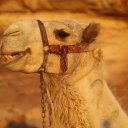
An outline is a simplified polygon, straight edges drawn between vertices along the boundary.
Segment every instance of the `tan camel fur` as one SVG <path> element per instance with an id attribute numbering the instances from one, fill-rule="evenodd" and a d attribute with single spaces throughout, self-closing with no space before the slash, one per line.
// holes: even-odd
<path id="1" fill-rule="evenodd" d="M 43 21 L 47 33 L 48 39 L 50 44 L 69 45 L 83 42 L 84 43 L 88 43 L 86 50 L 89 52 L 80 53 L 76 53 L 68 54 L 68 70 L 63 74 L 60 65 L 60 56 L 53 54 L 49 54 L 45 69 L 46 69 L 46 73 L 44 75 L 45 82 L 48 87 L 53 105 L 54 114 L 55 118 L 55 122 L 53 122 L 52 128 L 128 128 L 128 118 L 118 103 L 108 87 L 104 78 L 104 66 L 103 61 L 102 54 L 101 50 L 92 48 L 93 43 L 92 43 L 98 34 L 100 25 L 93 23 L 88 26 L 88 24 L 80 24 L 74 21 L 57 20 L 59 21 Z M 5 31 L 3 35 L 0 46 L 0 63 L 5 67 L 13 71 L 19 71 L 27 73 L 39 72 L 38 71 L 40 67 L 43 62 L 44 53 L 43 50 L 43 45 L 39 28 L 38 24 L 36 20 L 28 20 L 24 21 L 19 21 L 9 26 Z"/>

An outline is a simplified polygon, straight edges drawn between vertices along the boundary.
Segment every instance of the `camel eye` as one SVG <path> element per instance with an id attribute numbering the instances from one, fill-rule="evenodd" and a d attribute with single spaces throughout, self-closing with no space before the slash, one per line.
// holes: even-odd
<path id="1" fill-rule="evenodd" d="M 63 40 L 64 39 L 70 36 L 70 34 L 61 29 L 60 30 L 56 30 L 54 31 L 55 35 L 56 38 L 59 39 Z"/>

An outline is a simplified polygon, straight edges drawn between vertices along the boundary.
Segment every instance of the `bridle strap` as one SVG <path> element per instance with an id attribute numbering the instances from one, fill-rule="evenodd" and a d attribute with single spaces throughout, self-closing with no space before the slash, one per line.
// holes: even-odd
<path id="1" fill-rule="evenodd" d="M 72 45 L 65 45 L 61 46 L 59 45 L 49 45 L 49 43 L 46 31 L 43 23 L 39 20 L 38 21 L 37 19 L 38 23 L 40 29 L 41 35 L 43 46 L 44 48 L 48 48 L 46 49 L 44 49 L 44 60 L 42 65 L 44 69 L 45 69 L 48 56 L 48 54 L 56 54 L 60 55 L 61 59 L 60 58 L 61 68 L 63 72 L 63 73 L 67 71 L 68 66 L 68 62 L 67 55 L 69 53 L 77 53 L 90 52 L 85 49 L 87 49 L 88 43 L 83 42 L 78 44 Z"/>
<path id="2" fill-rule="evenodd" d="M 89 52 L 87 51 L 86 50 L 88 44 L 86 43 L 78 43 L 80 44 L 72 45 L 67 45 L 69 46 L 63 45 L 64 46 L 56 45 L 49 45 L 49 48 L 47 52 L 50 53 L 59 54 L 61 57 L 61 61 L 60 59 L 61 63 L 61 68 L 64 74 L 64 72 L 66 72 L 68 67 L 66 66 L 68 66 L 68 62 L 67 55 L 69 53 L 78 53 Z"/>
<path id="3" fill-rule="evenodd" d="M 54 115 L 53 107 L 50 95 L 49 90 L 45 83 L 43 72 L 45 72 L 45 68 L 48 56 L 48 53 L 44 53 L 44 55 L 43 64 L 41 66 L 39 70 L 40 77 L 41 87 L 40 85 L 41 91 L 41 97 L 42 95 L 41 99 L 42 115 L 42 127 L 45 128 L 47 127 L 47 125 L 45 121 L 46 111 L 46 106 L 45 104 L 49 105 L 47 106 L 49 110 L 48 113 L 49 111 L 49 121 L 48 123 L 49 127 L 53 124 L 51 124 L 52 122 L 50 121 L 53 120 L 55 123 L 54 119 L 55 120 L 53 115 Z M 43 47 L 47 46 L 49 45 L 47 36 L 45 28 L 43 23 L 39 20 L 37 20 L 41 34 L 42 44 L 43 42 Z M 52 116 L 53 119 L 52 119 L 51 118 L 51 114 Z"/>
<path id="4" fill-rule="evenodd" d="M 46 31 L 43 23 L 39 20 L 38 21 L 37 19 L 38 23 L 40 29 L 41 35 L 43 46 L 48 46 L 49 44 Z"/>
<path id="5" fill-rule="evenodd" d="M 42 22 L 39 20 L 37 20 L 39 27 L 41 35 L 42 42 L 43 44 L 43 48 L 46 47 L 50 46 L 49 45 L 49 44 L 46 31 L 44 26 L 43 22 Z M 42 71 L 43 70 L 44 73 L 45 71 L 46 64 L 48 57 L 48 52 L 44 52 L 44 56 L 42 65 L 41 66 Z"/>
<path id="6" fill-rule="evenodd" d="M 88 45 L 87 43 L 78 43 L 80 44 L 72 45 L 62 45 L 64 46 L 56 45 L 50 45 L 48 51 L 50 53 L 58 54 L 61 55 L 62 54 L 61 50 L 62 51 L 65 49 L 67 53 L 76 53 L 89 52 L 89 49 L 88 51 L 86 50 Z"/>

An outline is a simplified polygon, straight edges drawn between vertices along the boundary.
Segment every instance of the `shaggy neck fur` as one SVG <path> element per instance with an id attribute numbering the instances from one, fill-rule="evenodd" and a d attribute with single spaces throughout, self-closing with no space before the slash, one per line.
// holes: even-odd
<path id="1" fill-rule="evenodd" d="M 75 62 L 75 66 L 78 65 L 76 69 L 76 70 L 69 74 L 65 75 L 45 74 L 45 81 L 48 86 L 53 104 L 54 107 L 55 117 L 57 121 L 58 119 L 57 123 L 60 122 L 59 127 L 62 128 L 92 128 L 92 126 L 89 118 L 90 118 L 88 114 L 88 107 L 86 97 L 84 97 L 79 89 L 79 85 L 75 84 L 78 82 L 82 79 L 86 77 L 91 73 L 91 78 L 92 78 L 92 74 L 97 74 L 98 77 L 93 78 L 90 82 L 90 77 L 86 79 L 88 80 L 87 81 L 84 86 L 89 86 L 91 82 L 92 83 L 101 77 L 101 71 L 98 71 L 100 63 L 100 62 L 92 57 L 93 53 L 91 52 L 92 53 L 80 54 L 79 57 L 79 61 L 78 59 L 76 64 Z M 91 59 L 93 59 L 93 61 L 89 61 L 89 57 Z M 89 85 L 86 85 L 87 82 Z M 85 70 L 85 72 L 82 71 Z M 83 60 L 85 61 L 80 61 Z"/>

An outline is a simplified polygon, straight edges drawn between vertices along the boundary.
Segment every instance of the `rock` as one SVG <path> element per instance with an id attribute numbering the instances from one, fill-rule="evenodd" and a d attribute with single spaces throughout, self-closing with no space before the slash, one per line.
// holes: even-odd
<path id="1" fill-rule="evenodd" d="M 3 122 L 0 122 L 0 128 L 6 128 L 6 124 L 3 120 Z"/>
<path id="2" fill-rule="evenodd" d="M 26 120 L 26 118 L 23 112 L 20 110 L 16 108 L 12 108 L 4 112 L 4 118 L 6 121 L 7 122 L 18 122 L 16 123 L 21 122 L 25 122 Z"/>
<path id="3" fill-rule="evenodd" d="M 118 16 L 128 16 L 128 1 L 126 0 L 107 0 L 81 0 L 83 1 L 77 0 L 72 0 L 68 1 L 64 0 L 29 0 L 1 0 L 0 3 L 0 12 L 14 12 L 14 11 L 18 12 L 35 11 L 62 11 L 79 12 L 91 12 L 99 14 L 115 15 Z M 71 6 L 66 6 L 69 5 Z"/>
<path id="4" fill-rule="evenodd" d="M 22 12 L 26 11 L 26 7 L 24 6 L 23 1 L 19 0 L 1 0 L 0 3 L 0 12 L 11 12 L 18 11 Z"/>
<path id="5" fill-rule="evenodd" d="M 0 128 L 36 128 L 36 126 L 30 125 L 28 125 L 27 120 L 25 113 L 24 113 L 20 110 L 16 108 L 12 108 L 8 110 L 3 112 L 2 119 L 0 121 Z"/>

